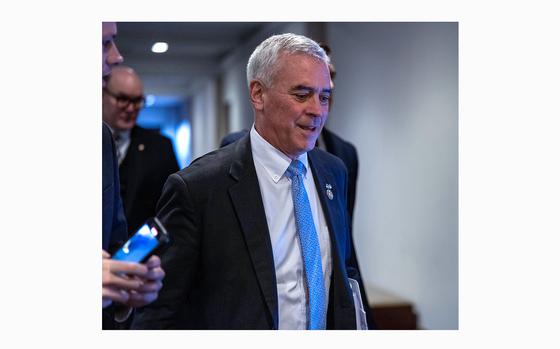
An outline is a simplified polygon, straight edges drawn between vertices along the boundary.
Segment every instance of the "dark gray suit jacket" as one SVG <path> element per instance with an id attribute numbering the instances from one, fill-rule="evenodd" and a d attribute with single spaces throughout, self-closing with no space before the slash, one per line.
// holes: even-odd
<path id="1" fill-rule="evenodd" d="M 353 216 L 355 204 L 357 176 L 358 172 L 358 157 L 356 148 L 351 143 L 346 141 L 331 131 L 324 127 L 322 131 L 321 136 L 325 143 L 326 151 L 336 156 L 342 160 L 346 167 L 348 172 L 348 189 L 347 204 L 349 216 L 350 232 L 352 247 L 350 265 L 357 269 L 360 274 L 360 270 L 355 252 L 354 241 L 352 233 Z M 358 279 L 359 284 L 369 329 L 376 328 L 373 319 L 373 315 L 370 309 L 365 287 L 362 280 Z M 236 132 L 227 135 L 221 140 L 220 147 L 223 147 L 238 140 L 248 133 L 248 129 Z"/>
<path id="2" fill-rule="evenodd" d="M 172 328 L 195 329 L 278 329 L 278 301 L 274 263 L 269 233 L 257 177 L 253 162 L 249 134 L 240 141 L 203 156 L 181 171 L 169 177 L 158 204 L 158 215 L 174 240 L 172 245 L 162 257 L 162 265 L 167 274 L 157 302 L 137 310 L 132 329 L 157 329 Z M 355 269 L 346 267 L 351 251 L 346 207 L 347 173 L 340 159 L 316 148 L 307 154 L 331 236 L 333 266 L 327 320 L 327 329 L 356 329 L 354 306 L 347 277 L 359 278 Z M 325 188 L 329 183 L 334 193 L 334 200 L 327 199 Z"/>

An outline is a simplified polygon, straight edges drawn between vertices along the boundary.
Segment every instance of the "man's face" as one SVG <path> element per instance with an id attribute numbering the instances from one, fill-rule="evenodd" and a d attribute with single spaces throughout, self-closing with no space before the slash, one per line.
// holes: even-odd
<path id="1" fill-rule="evenodd" d="M 114 22 L 103 22 L 102 25 L 102 84 L 104 88 L 106 85 L 106 77 L 110 74 L 113 67 L 123 62 L 123 58 L 120 54 L 118 50 L 114 41 L 117 32 L 116 23 Z"/>
<path id="2" fill-rule="evenodd" d="M 131 129 L 135 125 L 139 113 L 143 105 L 143 87 L 141 82 L 137 75 L 130 73 L 129 71 L 119 68 L 114 70 L 103 92 L 103 120 L 111 126 L 114 130 L 123 131 Z"/>
<path id="3" fill-rule="evenodd" d="M 282 54 L 277 63 L 279 68 L 273 78 L 272 86 L 263 87 L 262 104 L 254 105 L 257 110 L 255 126 L 260 135 L 275 147 L 293 159 L 315 147 L 316 141 L 328 116 L 328 109 L 331 90 L 330 85 L 331 81 L 327 64 L 320 60 L 304 54 Z"/>

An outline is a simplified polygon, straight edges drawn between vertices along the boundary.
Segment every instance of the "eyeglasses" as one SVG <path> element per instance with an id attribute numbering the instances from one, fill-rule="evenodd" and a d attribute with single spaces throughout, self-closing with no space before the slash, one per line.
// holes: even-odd
<path id="1" fill-rule="evenodd" d="M 143 96 L 136 97 L 132 97 L 122 94 L 116 94 L 112 92 L 108 89 L 104 87 L 104 92 L 116 99 L 117 105 L 117 107 L 124 109 L 128 108 L 130 104 L 132 104 L 134 108 L 138 110 L 142 108 L 145 102 L 145 97 Z"/>

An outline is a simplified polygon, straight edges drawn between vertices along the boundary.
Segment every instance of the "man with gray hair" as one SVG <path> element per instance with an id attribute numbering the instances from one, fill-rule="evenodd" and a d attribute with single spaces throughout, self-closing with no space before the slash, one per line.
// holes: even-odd
<path id="1" fill-rule="evenodd" d="M 347 172 L 341 160 L 314 147 L 327 117 L 331 90 L 327 55 L 317 43 L 303 36 L 292 34 L 283 34 L 270 37 L 259 45 L 250 57 L 247 68 L 249 94 L 254 113 L 254 124 L 250 132 L 238 142 L 210 153 L 196 160 L 188 167 L 168 178 L 158 205 L 158 215 L 174 239 L 174 243 L 162 257 L 162 264 L 167 274 L 166 281 L 157 301 L 137 313 L 132 329 L 163 329 L 168 328 L 197 329 L 355 329 L 357 325 L 353 297 L 349 277 L 359 278 L 355 270 L 346 266 L 350 256 L 349 224 L 346 206 Z"/>

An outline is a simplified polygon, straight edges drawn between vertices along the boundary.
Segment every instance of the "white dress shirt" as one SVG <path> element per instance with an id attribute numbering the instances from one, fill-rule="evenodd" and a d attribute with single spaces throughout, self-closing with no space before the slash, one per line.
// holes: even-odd
<path id="1" fill-rule="evenodd" d="M 276 274 L 279 316 L 279 329 L 295 329 L 306 330 L 308 321 L 308 311 L 307 292 L 303 261 L 299 239 L 296 228 L 291 187 L 291 181 L 283 175 L 291 162 L 290 158 L 270 144 L 260 136 L 253 125 L 250 132 L 252 154 L 264 206 L 272 247 Z M 328 300 L 331 272 L 332 268 L 330 239 L 326 221 L 316 189 L 312 172 L 308 165 L 307 154 L 303 154 L 297 159 L 304 164 L 307 169 L 304 181 L 320 246 L 323 275 L 326 293 L 326 305 Z"/>

